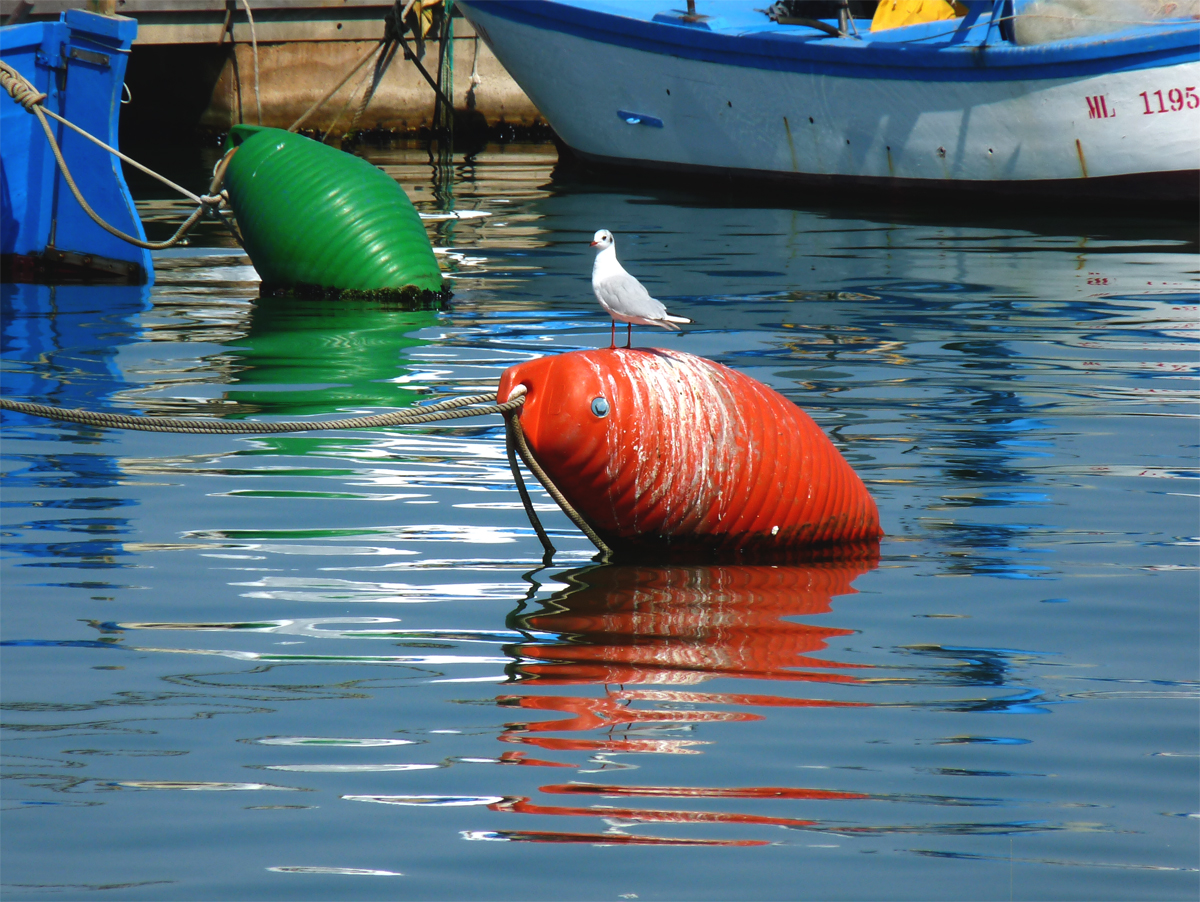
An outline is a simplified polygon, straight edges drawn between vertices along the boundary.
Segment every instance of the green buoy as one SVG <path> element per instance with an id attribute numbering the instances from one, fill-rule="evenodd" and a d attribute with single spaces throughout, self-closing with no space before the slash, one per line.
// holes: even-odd
<path id="1" fill-rule="evenodd" d="M 398 182 L 362 159 L 297 134 L 274 128 L 237 124 L 229 133 L 230 143 L 238 147 L 228 165 L 224 182 L 249 256 L 263 282 L 261 293 L 390 298 L 429 303 L 443 298 L 446 287 L 422 221 Z"/>

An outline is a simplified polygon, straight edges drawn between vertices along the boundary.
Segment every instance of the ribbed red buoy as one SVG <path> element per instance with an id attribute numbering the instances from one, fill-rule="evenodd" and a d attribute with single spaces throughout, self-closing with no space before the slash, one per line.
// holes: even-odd
<path id="1" fill-rule="evenodd" d="M 876 506 L 862 482 L 821 429 L 791 401 L 756 380 L 702 357 L 669 350 L 610 348 L 543 357 L 509 368 L 501 378 L 497 399 L 505 402 L 519 384 L 528 392 L 518 417 L 533 455 L 569 501 L 614 550 L 707 549 L 770 551 L 877 541 L 882 535 Z"/>

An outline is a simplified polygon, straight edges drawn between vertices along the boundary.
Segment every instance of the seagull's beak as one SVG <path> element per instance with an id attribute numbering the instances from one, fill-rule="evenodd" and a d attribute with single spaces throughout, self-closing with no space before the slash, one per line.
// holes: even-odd
<path id="1" fill-rule="evenodd" d="M 594 241 L 593 241 L 589 243 L 593 247 L 598 246 L 598 242 Z"/>

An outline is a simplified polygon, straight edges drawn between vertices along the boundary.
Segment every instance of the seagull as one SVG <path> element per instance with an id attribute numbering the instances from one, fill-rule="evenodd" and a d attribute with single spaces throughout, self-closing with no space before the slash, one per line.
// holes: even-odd
<path id="1" fill-rule="evenodd" d="M 599 249 L 594 261 L 592 284 L 597 299 L 602 307 L 612 317 L 611 346 L 615 348 L 615 323 L 619 321 L 627 324 L 627 349 L 631 344 L 631 324 L 651 325 L 678 331 L 680 323 L 692 323 L 688 318 L 669 315 L 661 302 L 651 296 L 642 284 L 625 270 L 617 260 L 614 237 L 610 231 L 602 229 L 595 233 L 591 246 Z"/>

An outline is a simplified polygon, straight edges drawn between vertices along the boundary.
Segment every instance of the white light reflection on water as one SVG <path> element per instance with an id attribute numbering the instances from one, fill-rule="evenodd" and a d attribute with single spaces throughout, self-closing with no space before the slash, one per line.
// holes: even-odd
<path id="1" fill-rule="evenodd" d="M 372 748 L 415 744 L 410 740 L 377 738 L 365 739 L 322 737 L 265 737 L 260 739 L 250 740 L 258 744 L 307 747 L 331 747 Z"/>
<path id="2" fill-rule="evenodd" d="M 373 869 L 311 866 L 277 866 L 267 868 L 268 871 L 280 873 L 352 876 L 404 876 L 402 872 Z"/>
<path id="3" fill-rule="evenodd" d="M 122 781 L 113 785 L 123 788 L 145 790 L 200 791 L 213 791 L 217 792 L 270 790 L 279 791 L 296 791 L 296 787 L 280 786 L 269 784 L 241 782 L 237 783 L 227 783 L 184 781 Z"/>
<path id="4" fill-rule="evenodd" d="M 308 773 L 364 773 L 387 772 L 404 772 L 436 769 L 445 765 L 431 764 L 298 764 L 294 765 L 262 765 L 262 769 Z"/>

